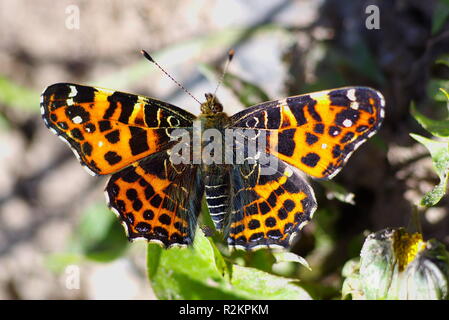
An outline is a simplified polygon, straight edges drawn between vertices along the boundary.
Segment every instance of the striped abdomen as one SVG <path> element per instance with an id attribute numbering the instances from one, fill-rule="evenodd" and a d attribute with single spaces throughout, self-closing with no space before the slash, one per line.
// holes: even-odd
<path id="1" fill-rule="evenodd" d="M 217 230 L 222 230 L 227 223 L 227 219 L 229 216 L 229 192 L 230 194 L 229 185 L 229 173 L 225 170 L 218 170 L 221 171 L 225 171 L 218 174 L 210 174 L 205 175 L 205 195 L 211 218 L 213 221 Z"/>

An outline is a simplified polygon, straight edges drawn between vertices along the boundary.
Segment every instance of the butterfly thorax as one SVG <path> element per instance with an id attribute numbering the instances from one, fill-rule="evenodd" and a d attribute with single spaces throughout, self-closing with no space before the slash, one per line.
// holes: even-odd
<path id="1" fill-rule="evenodd" d="M 213 171 L 217 170 L 217 166 L 221 167 L 221 164 L 225 163 L 224 153 L 225 149 L 225 129 L 230 125 L 230 119 L 227 114 L 223 112 L 223 106 L 216 97 L 209 93 L 206 93 L 206 101 L 201 106 L 201 113 L 196 120 L 199 121 L 202 139 L 201 146 L 201 150 L 206 150 L 204 154 L 210 154 L 209 161 L 205 160 L 203 156 L 202 168 L 204 172 Z M 219 145 L 221 145 L 221 149 L 220 151 Z"/>

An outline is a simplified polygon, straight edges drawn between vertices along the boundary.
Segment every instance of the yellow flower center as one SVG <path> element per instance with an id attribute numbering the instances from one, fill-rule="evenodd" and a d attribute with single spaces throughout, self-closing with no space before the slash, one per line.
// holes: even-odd
<path id="1" fill-rule="evenodd" d="M 399 271 L 403 271 L 408 264 L 414 260 L 416 256 L 421 250 L 425 248 L 425 243 L 420 233 L 409 234 L 403 229 L 399 229 L 394 233 L 393 244 L 394 252 L 398 262 L 399 266 Z"/>

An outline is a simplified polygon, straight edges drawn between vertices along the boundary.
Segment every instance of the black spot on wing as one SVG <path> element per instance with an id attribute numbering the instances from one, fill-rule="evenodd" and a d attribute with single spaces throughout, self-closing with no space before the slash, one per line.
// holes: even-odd
<path id="1" fill-rule="evenodd" d="M 307 132 L 306 133 L 306 142 L 308 145 L 312 145 L 318 141 L 320 139 L 315 135 L 311 133 Z"/>
<path id="2" fill-rule="evenodd" d="M 275 230 L 271 230 L 267 232 L 267 236 L 270 238 L 274 239 L 278 239 L 282 238 L 283 235 L 282 234 L 279 229 L 273 229 Z"/>
<path id="3" fill-rule="evenodd" d="M 120 132 L 119 130 L 115 130 L 105 135 L 105 137 L 109 142 L 113 144 L 117 143 L 120 139 Z"/>
<path id="4" fill-rule="evenodd" d="M 137 199 L 138 198 L 138 194 L 136 190 L 137 189 L 131 188 L 126 191 L 126 196 L 129 200 L 133 201 Z"/>
<path id="5" fill-rule="evenodd" d="M 315 121 L 321 122 L 322 120 L 321 116 L 319 114 L 316 110 L 315 107 L 317 103 L 317 101 L 309 97 L 308 103 L 307 106 L 309 113 Z"/>
<path id="6" fill-rule="evenodd" d="M 248 224 L 248 228 L 252 230 L 256 229 L 260 227 L 260 222 L 258 221 L 259 220 L 254 219 L 250 220 Z"/>
<path id="7" fill-rule="evenodd" d="M 158 219 L 159 221 L 160 222 L 165 225 L 170 225 L 171 221 L 170 215 L 169 217 L 167 214 L 163 214 L 161 215 L 160 215 Z"/>
<path id="8" fill-rule="evenodd" d="M 135 105 L 138 99 L 138 95 L 133 95 L 120 92 L 115 92 L 106 99 L 110 102 L 110 108 L 115 110 L 116 107 L 121 106 L 120 111 L 120 115 L 118 121 L 122 122 L 127 124 L 132 113 Z"/>
<path id="9" fill-rule="evenodd" d="M 140 177 L 136 172 L 135 168 L 133 167 L 129 167 L 131 168 L 128 168 L 126 173 L 121 177 L 123 181 L 129 183 L 133 183 L 140 179 Z"/>
<path id="10" fill-rule="evenodd" d="M 312 152 L 310 153 L 309 153 L 305 156 L 301 158 L 301 162 L 306 165 L 310 167 L 315 167 L 320 159 L 320 156 L 317 154 Z"/>
<path id="11" fill-rule="evenodd" d="M 87 123 L 84 128 L 86 132 L 91 133 L 95 132 L 96 130 L 96 128 L 94 124 L 92 123 Z"/>
<path id="12" fill-rule="evenodd" d="M 147 137 L 146 130 L 138 127 L 131 127 L 133 126 L 129 127 L 131 136 L 129 143 L 132 155 L 137 155 L 145 152 L 149 150 L 149 147 L 147 141 Z"/>
<path id="13" fill-rule="evenodd" d="M 137 199 L 133 202 L 132 206 L 135 211 L 139 211 L 142 208 L 143 204 L 141 200 Z"/>
<path id="14" fill-rule="evenodd" d="M 110 121 L 106 120 L 103 120 L 99 121 L 99 128 L 100 132 L 108 131 L 108 130 L 112 129 L 112 127 Z"/>
<path id="15" fill-rule="evenodd" d="M 281 109 L 279 108 L 274 108 L 267 111 L 268 119 L 267 123 L 268 128 L 273 129 L 279 128 L 280 127 L 281 117 L 281 113 L 280 115 Z M 260 119 L 258 123 L 262 125 L 263 128 L 264 124 L 264 119 Z"/>
<path id="16" fill-rule="evenodd" d="M 112 117 L 115 112 L 115 111 L 117 108 L 117 103 L 114 101 L 109 103 L 109 107 L 106 110 L 103 117 L 106 119 L 108 119 Z"/>
<path id="17" fill-rule="evenodd" d="M 355 134 L 351 131 L 349 131 L 343 136 L 344 137 L 340 139 L 340 143 L 346 143 L 350 141 L 354 136 Z"/>
<path id="18" fill-rule="evenodd" d="M 150 203 L 153 207 L 158 208 L 159 208 L 160 205 L 162 201 L 162 198 L 157 194 L 156 193 L 153 197 L 152 199 L 151 197 Z"/>
<path id="19" fill-rule="evenodd" d="M 136 226 L 135 229 L 137 232 L 142 233 L 147 233 L 151 231 L 151 225 L 147 223 L 143 222 L 139 222 Z"/>
<path id="20" fill-rule="evenodd" d="M 57 83 L 59 84 L 55 84 L 48 87 L 47 88 L 43 94 L 44 98 L 44 103 L 47 101 L 45 100 L 51 97 L 49 96 L 53 96 L 53 100 L 66 100 L 71 90 L 69 84 L 61 83 Z M 53 108 L 53 110 L 55 109 L 57 108 Z"/>
<path id="21" fill-rule="evenodd" d="M 148 209 L 143 212 L 143 216 L 145 220 L 152 220 L 154 217 L 155 216 L 153 211 L 149 209 Z"/>
<path id="22" fill-rule="evenodd" d="M 262 215 L 266 214 L 271 211 L 271 209 L 269 205 L 264 201 L 264 202 L 259 203 L 259 208 L 260 212 Z"/>
<path id="23" fill-rule="evenodd" d="M 341 146 L 337 144 L 337 145 L 334 146 L 332 150 L 332 155 L 334 158 L 338 158 L 341 155 L 342 151 L 340 147 Z"/>
<path id="24" fill-rule="evenodd" d="M 92 145 L 88 142 L 84 142 L 82 146 L 82 151 L 85 155 L 90 156 L 91 156 L 93 149 Z"/>
<path id="25" fill-rule="evenodd" d="M 240 225 L 242 224 L 238 225 L 233 228 L 231 228 L 230 233 L 233 234 L 237 234 L 243 232 L 245 229 L 244 225 Z"/>
<path id="26" fill-rule="evenodd" d="M 70 133 L 73 138 L 79 140 L 84 140 L 84 137 L 82 133 L 78 128 L 75 128 L 71 130 Z"/>
<path id="27" fill-rule="evenodd" d="M 111 151 L 109 151 L 104 155 L 104 159 L 111 165 L 114 165 L 118 163 L 122 160 L 122 157 L 115 152 Z"/>
<path id="28" fill-rule="evenodd" d="M 307 123 L 307 120 L 304 113 L 305 101 L 301 98 L 303 97 L 295 97 L 293 98 L 287 98 L 287 103 L 296 120 L 298 127 Z"/>
<path id="29" fill-rule="evenodd" d="M 73 85 L 77 89 L 77 93 L 74 98 L 73 96 L 73 101 L 76 103 L 83 103 L 94 102 L 95 96 L 95 94 L 98 90 L 92 87 L 86 86 Z"/>
<path id="30" fill-rule="evenodd" d="M 313 130 L 316 133 L 320 134 L 324 133 L 324 124 L 320 123 L 316 124 Z"/>
<path id="31" fill-rule="evenodd" d="M 265 220 L 265 225 L 268 227 L 274 227 L 277 223 L 276 219 L 272 217 L 270 217 Z"/>
<path id="32" fill-rule="evenodd" d="M 284 155 L 288 156 L 292 156 L 294 152 L 295 146 L 294 137 L 296 130 L 297 129 L 285 129 L 287 130 L 283 130 L 278 133 L 278 152 Z"/>
<path id="33" fill-rule="evenodd" d="M 351 103 L 351 102 L 347 96 L 347 89 L 339 89 L 337 90 L 333 90 L 329 92 L 329 96 L 330 104 L 333 106 L 349 107 Z"/>

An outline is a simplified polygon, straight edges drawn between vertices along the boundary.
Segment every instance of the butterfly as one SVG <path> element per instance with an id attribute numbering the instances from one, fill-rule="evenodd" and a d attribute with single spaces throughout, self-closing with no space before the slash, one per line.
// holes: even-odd
<path id="1" fill-rule="evenodd" d="M 264 247 L 277 248 L 288 248 L 299 231 L 311 218 L 317 206 L 313 190 L 302 174 L 319 179 L 331 179 L 341 170 L 355 149 L 376 133 L 384 117 L 385 101 L 381 93 L 368 87 L 348 87 L 311 93 L 263 103 L 248 108 L 231 116 L 227 116 L 215 95 L 207 94 L 198 117 L 174 105 L 148 97 L 94 87 L 68 83 L 57 83 L 46 88 L 41 97 L 41 114 L 47 127 L 69 145 L 83 166 L 92 175 L 112 175 L 105 188 L 108 204 L 121 221 L 130 240 L 143 239 L 166 247 L 190 245 L 193 241 L 204 195 L 214 227 L 223 233 L 230 248 L 251 250 Z M 238 163 L 176 163 L 172 160 L 173 150 L 180 145 L 179 139 L 173 139 L 174 131 L 184 130 L 192 138 L 196 122 L 201 135 L 211 129 L 223 136 L 230 130 L 252 130 L 264 145 L 263 153 L 269 161 L 263 161 L 247 152 L 247 143 L 255 140 L 246 135 L 242 145 L 233 144 L 230 153 L 233 160 L 238 150 L 243 150 L 245 157 Z M 197 143 L 189 142 L 187 147 L 207 147 L 209 140 Z M 271 168 L 270 174 L 262 174 Z M 188 148 L 190 155 L 196 153 Z"/>

